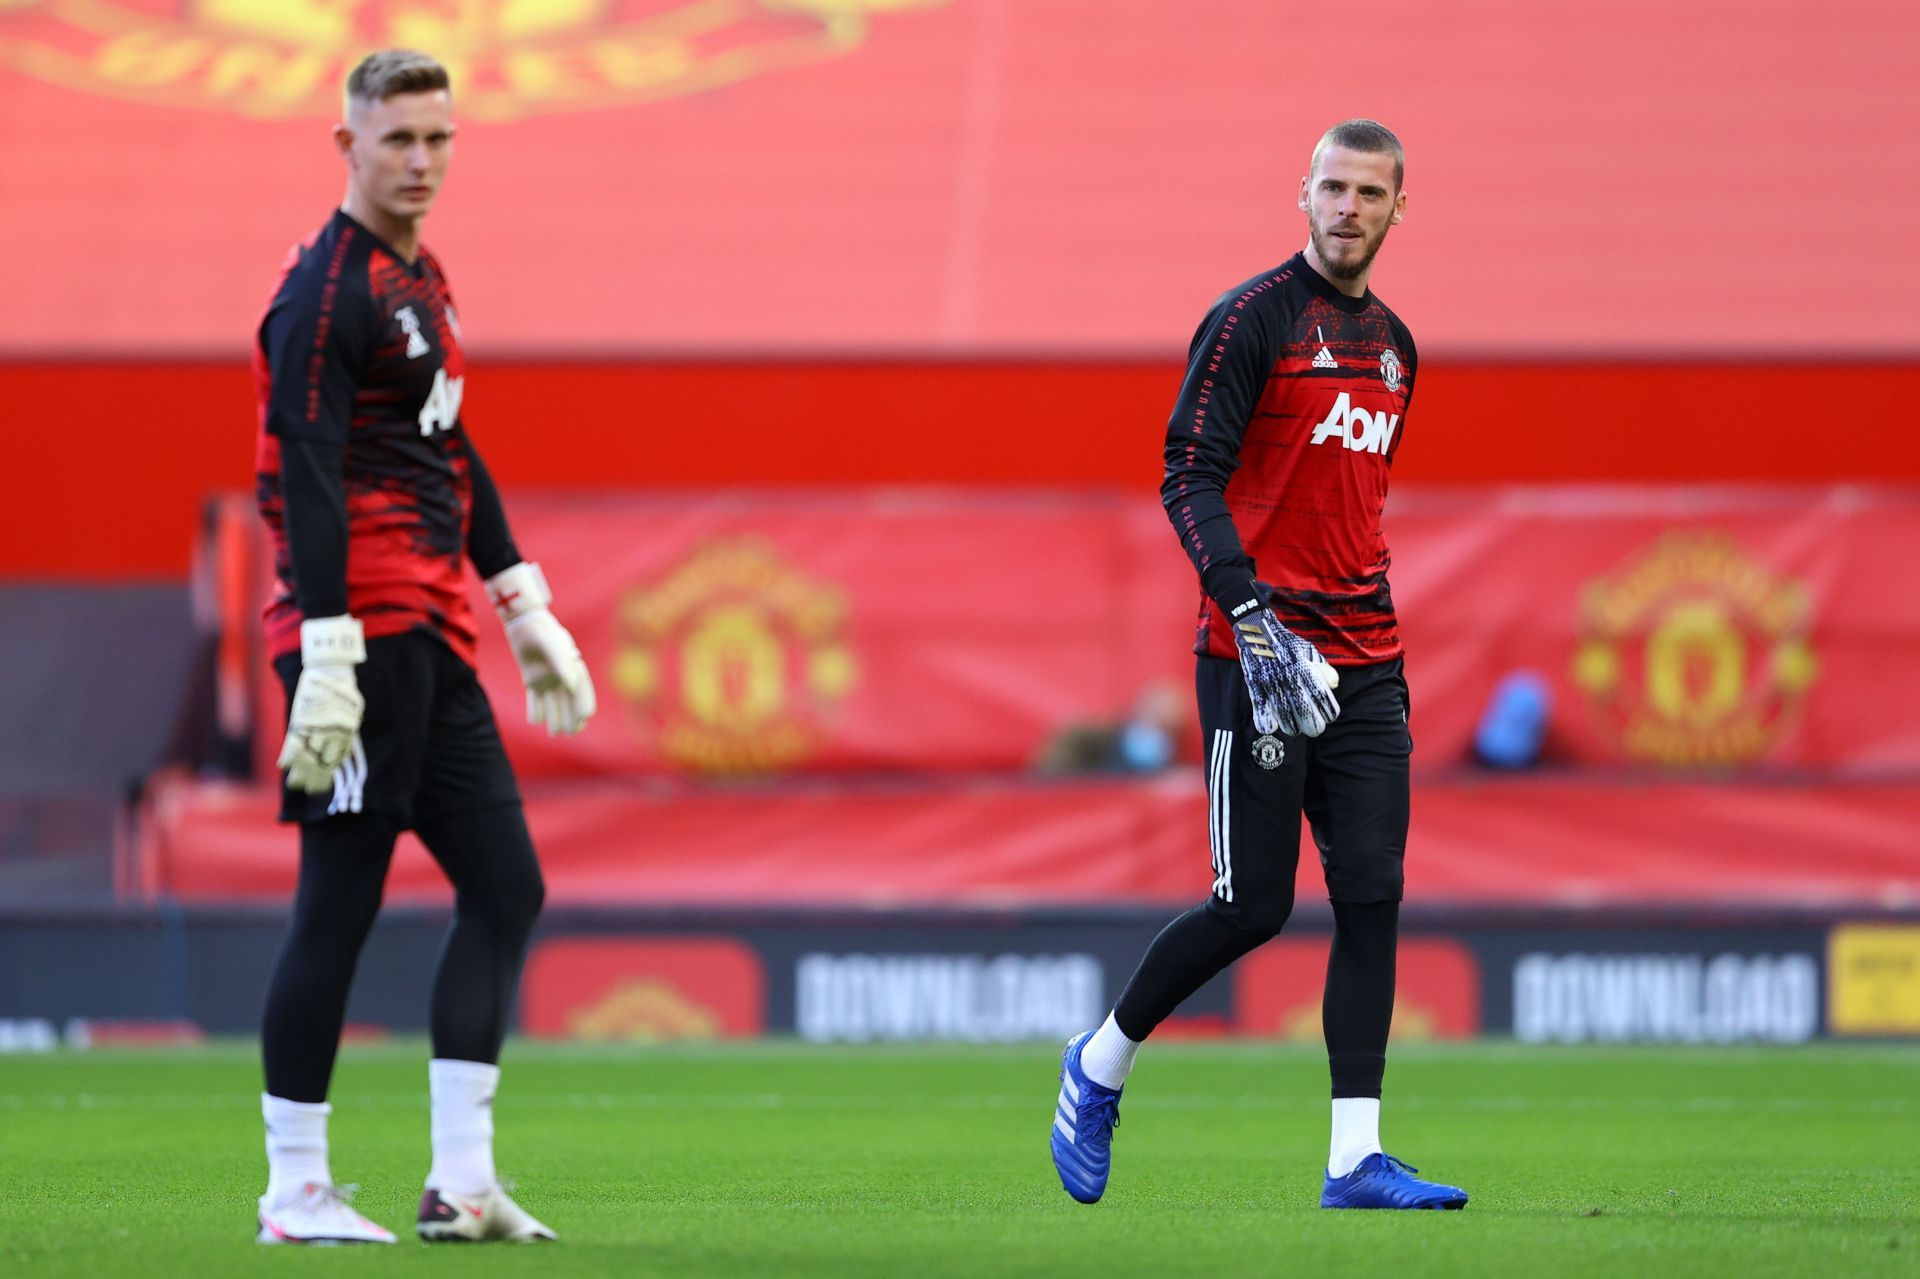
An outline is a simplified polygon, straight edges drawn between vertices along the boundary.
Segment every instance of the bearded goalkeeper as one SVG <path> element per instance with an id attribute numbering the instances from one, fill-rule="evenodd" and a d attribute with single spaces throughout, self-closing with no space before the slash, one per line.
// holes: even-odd
<path id="1" fill-rule="evenodd" d="M 1198 328 L 1166 441 L 1163 504 L 1200 578 L 1197 689 L 1207 763 L 1212 890 L 1206 900 L 1171 922 L 1152 944 L 1104 1024 L 1067 1044 L 1050 1145 L 1064 1188 L 1081 1203 L 1099 1200 L 1107 1184 L 1120 1095 L 1140 1045 L 1189 994 L 1281 930 L 1292 910 L 1303 811 L 1317 844 L 1335 922 L 1322 1011 L 1331 1078 L 1331 1141 L 1320 1201 L 1324 1208 L 1462 1208 L 1469 1197 L 1456 1187 L 1426 1181 L 1382 1149 L 1379 1128 L 1409 814 L 1409 703 L 1380 517 L 1419 365 L 1410 331 L 1367 287 L 1373 261 L 1390 228 L 1405 216 L 1404 153 L 1394 134 L 1372 120 L 1346 120 L 1316 145 L 1298 195 L 1309 242 L 1288 261 L 1225 292 Z"/>

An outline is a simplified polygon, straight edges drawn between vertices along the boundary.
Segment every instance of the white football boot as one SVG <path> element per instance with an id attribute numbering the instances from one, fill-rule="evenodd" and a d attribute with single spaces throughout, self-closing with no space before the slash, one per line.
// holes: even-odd
<path id="1" fill-rule="evenodd" d="M 490 1191 L 479 1197 L 464 1196 L 450 1191 L 428 1188 L 422 1196 L 417 1226 L 420 1237 L 427 1242 L 495 1241 L 532 1242 L 556 1240 L 555 1232 L 522 1209 L 497 1183 Z"/>
<path id="2" fill-rule="evenodd" d="M 288 1244 L 325 1245 L 356 1244 L 392 1244 L 397 1241 L 392 1233 L 353 1210 L 349 1203 L 356 1187 L 308 1182 L 297 1196 L 272 1206 L 262 1197 L 259 1207 L 259 1231 L 256 1242 L 269 1245 Z"/>

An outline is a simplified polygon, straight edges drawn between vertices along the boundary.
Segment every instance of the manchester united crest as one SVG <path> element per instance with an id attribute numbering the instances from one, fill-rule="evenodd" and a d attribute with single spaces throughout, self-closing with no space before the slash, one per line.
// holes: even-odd
<path id="1" fill-rule="evenodd" d="M 1401 385 L 1402 369 L 1399 358 L 1393 348 L 1383 349 L 1380 358 L 1380 372 L 1387 391 L 1396 392 Z"/>
<path id="2" fill-rule="evenodd" d="M 1819 667 L 1809 639 L 1812 620 L 1808 593 L 1800 583 L 1774 575 L 1723 534 L 1690 533 L 1672 535 L 1607 577 L 1588 583 L 1581 601 L 1581 643 L 1574 663 L 1574 681 L 1587 695 L 1596 726 L 1631 759 L 1677 767 L 1723 765 L 1761 759 L 1792 731 Z"/>
<path id="3" fill-rule="evenodd" d="M 618 648 L 612 675 L 635 735 L 670 764 L 705 773 L 770 772 L 789 767 L 811 755 L 831 714 L 856 681 L 856 663 L 845 637 L 848 609 L 843 591 L 789 566 L 766 544 L 745 541 L 713 544 L 701 549 L 659 580 L 628 591 L 617 606 Z"/>
<path id="4" fill-rule="evenodd" d="M 1285 756 L 1284 743 L 1272 734 L 1262 734 L 1251 743 L 1251 751 L 1256 763 L 1261 769 L 1269 771 L 1278 769 L 1284 761 Z"/>
<path id="5" fill-rule="evenodd" d="M 721 1030 L 717 1014 L 693 1001 L 670 982 L 660 978 L 630 977 L 616 985 L 593 1004 L 569 1010 L 566 1028 L 573 1038 L 593 1041 L 650 1042 L 715 1039 Z"/>
<path id="6" fill-rule="evenodd" d="M 492 119 L 601 108 L 693 94 L 847 55 L 865 44 L 878 15 L 944 5 L 948 0 L 0 0 L 0 65 L 49 82 L 102 95 L 266 117 L 336 117 L 345 75 L 364 54 L 382 47 L 420 48 L 449 67 L 463 118 Z"/>

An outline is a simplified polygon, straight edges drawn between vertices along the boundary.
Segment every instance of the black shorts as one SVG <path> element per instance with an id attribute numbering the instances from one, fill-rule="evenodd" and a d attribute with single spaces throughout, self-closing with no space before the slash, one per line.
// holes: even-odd
<path id="1" fill-rule="evenodd" d="M 1302 813 L 1306 816 L 1319 851 L 1330 900 L 1347 903 L 1398 901 L 1403 896 L 1403 866 L 1409 822 L 1409 769 L 1412 742 L 1408 720 L 1409 701 L 1401 660 L 1340 669 L 1339 716 L 1318 738 L 1287 736 L 1264 739 L 1254 730 L 1250 697 L 1238 661 L 1200 656 L 1196 676 L 1209 801 L 1209 832 L 1214 874 L 1212 908 L 1230 915 L 1243 903 L 1266 901 L 1278 893 L 1291 903 L 1298 860 Z"/>
<path id="2" fill-rule="evenodd" d="M 347 761 L 335 773 L 333 792 L 313 795 L 289 789 L 282 774 L 281 821 L 314 822 L 338 814 L 367 812 L 390 816 L 407 828 L 452 814 L 520 803 L 517 785 L 489 703 L 473 670 L 436 637 L 419 631 L 367 640 L 367 660 L 355 671 L 367 706 L 363 723 Z M 274 663 L 290 701 L 301 667 L 299 654 L 287 654 Z"/>

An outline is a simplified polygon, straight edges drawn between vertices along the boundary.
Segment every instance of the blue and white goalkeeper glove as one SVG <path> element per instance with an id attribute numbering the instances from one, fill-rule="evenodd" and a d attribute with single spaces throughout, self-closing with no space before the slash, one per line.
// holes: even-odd
<path id="1" fill-rule="evenodd" d="M 573 638 L 548 609 L 552 594 L 538 565 L 523 561 L 485 580 L 488 596 L 505 627 L 508 642 L 526 685 L 528 720 L 556 735 L 579 733 L 598 707 L 590 673 Z"/>
<path id="2" fill-rule="evenodd" d="M 362 624 L 350 615 L 305 619 L 301 626 L 302 668 L 291 699 L 288 728 L 276 765 L 287 772 L 288 786 L 303 793 L 324 794 L 333 787 L 333 775 L 350 751 L 364 716 L 365 702 L 357 684 L 355 667 L 367 658 Z"/>
<path id="3" fill-rule="evenodd" d="M 1332 692 L 1339 682 L 1338 673 L 1312 644 L 1282 626 L 1269 607 L 1261 606 L 1233 621 L 1233 629 L 1243 673 L 1251 696 L 1255 726 L 1260 733 L 1317 737 L 1339 715 L 1340 707 Z"/>

